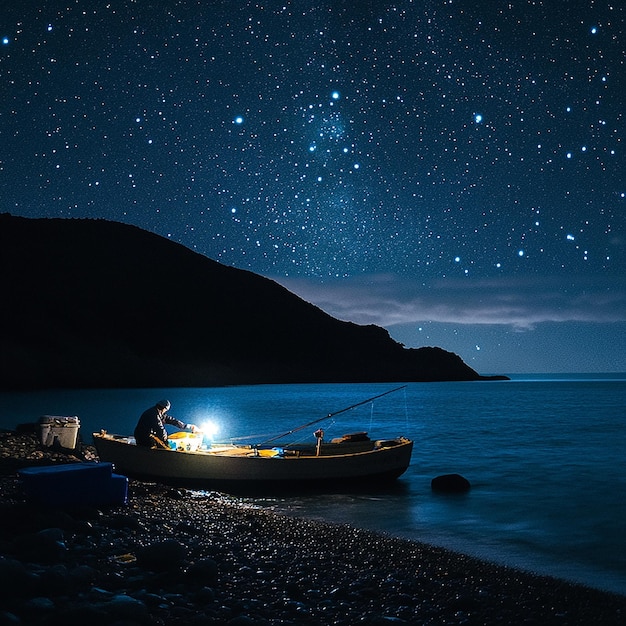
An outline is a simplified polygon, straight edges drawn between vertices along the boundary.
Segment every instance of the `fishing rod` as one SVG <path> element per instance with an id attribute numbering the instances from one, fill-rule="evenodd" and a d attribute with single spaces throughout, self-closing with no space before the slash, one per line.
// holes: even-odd
<path id="1" fill-rule="evenodd" d="M 323 417 L 319 418 L 297 427 L 291 430 L 271 438 L 259 445 L 264 445 L 290 435 L 303 429 L 309 427 L 343 413 L 373 401 L 387 395 L 398 391 L 407 387 L 407 385 L 403 385 L 359 402 L 343 409 L 330 413 Z"/>

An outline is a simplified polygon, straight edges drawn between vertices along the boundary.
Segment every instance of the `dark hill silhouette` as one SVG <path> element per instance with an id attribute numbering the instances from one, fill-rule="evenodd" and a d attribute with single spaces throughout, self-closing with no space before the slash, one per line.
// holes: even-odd
<path id="1" fill-rule="evenodd" d="M 224 266 L 169 240 L 128 225 L 101 220 L 73 219 L 30 219 L 1 214 L 0 219 L 0 248 L 2 308 L 0 327 L 2 346 L 0 386 L 4 388 L 190 386 L 292 382 L 337 382 L 475 380 L 482 378 L 456 355 L 437 348 L 407 349 L 391 339 L 385 329 L 338 321 L 272 281 L 249 272 Z"/>

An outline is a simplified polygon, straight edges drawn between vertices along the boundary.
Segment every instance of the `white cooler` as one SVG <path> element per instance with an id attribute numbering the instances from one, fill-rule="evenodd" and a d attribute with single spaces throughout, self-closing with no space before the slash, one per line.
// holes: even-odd
<path id="1" fill-rule="evenodd" d="M 79 427 L 79 418 L 75 416 L 54 416 L 46 415 L 39 418 L 40 436 L 41 444 L 46 447 L 51 447 L 56 443 L 65 449 L 75 449 Z"/>

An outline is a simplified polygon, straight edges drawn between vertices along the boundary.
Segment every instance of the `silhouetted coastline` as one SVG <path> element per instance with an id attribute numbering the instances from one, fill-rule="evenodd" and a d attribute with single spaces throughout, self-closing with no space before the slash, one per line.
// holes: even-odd
<path id="1" fill-rule="evenodd" d="M 385 329 L 337 320 L 269 279 L 221 264 L 169 240 L 133 226 L 102 220 L 76 219 L 28 219 L 0 213 L 0 286 L 5 304 L 0 323 L 3 357 L 0 366 L 0 389 L 80 388 L 197 387 L 270 383 L 465 381 L 502 379 L 507 377 L 483 377 L 466 364 L 459 356 L 437 347 L 406 348 L 391 338 Z"/>

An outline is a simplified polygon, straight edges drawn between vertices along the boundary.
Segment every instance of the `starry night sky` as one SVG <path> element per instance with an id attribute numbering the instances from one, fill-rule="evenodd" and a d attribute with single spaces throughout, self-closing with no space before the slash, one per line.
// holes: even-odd
<path id="1" fill-rule="evenodd" d="M 0 211 L 31 217 L 99 217 L 133 224 L 168 237 L 220 262 L 268 276 L 337 317 L 386 327 L 394 338 L 409 346 L 436 345 L 455 352 L 480 373 L 626 371 L 626 4 L 621 0 L 524 0 L 472 2 L 464 0 L 214 2 L 158 0 L 36 2 L 21 0 L 0 13 Z"/>

